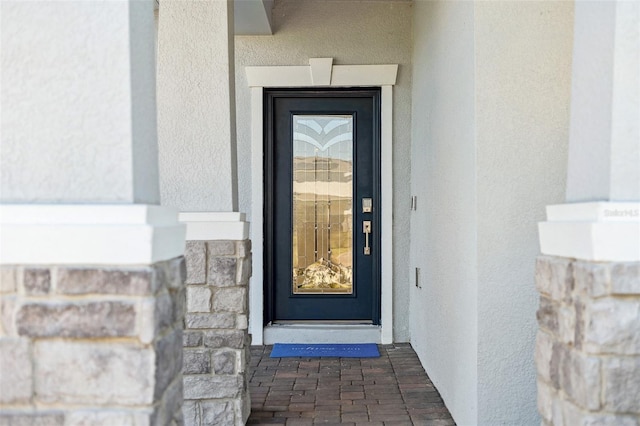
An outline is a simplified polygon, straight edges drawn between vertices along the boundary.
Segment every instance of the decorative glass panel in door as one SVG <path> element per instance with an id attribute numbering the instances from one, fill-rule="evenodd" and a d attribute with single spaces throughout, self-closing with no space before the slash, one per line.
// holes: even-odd
<path id="1" fill-rule="evenodd" d="M 293 242 L 293 293 L 332 293 L 351 294 L 353 290 L 352 276 L 353 242 L 353 117 L 344 115 L 293 115 Z"/>

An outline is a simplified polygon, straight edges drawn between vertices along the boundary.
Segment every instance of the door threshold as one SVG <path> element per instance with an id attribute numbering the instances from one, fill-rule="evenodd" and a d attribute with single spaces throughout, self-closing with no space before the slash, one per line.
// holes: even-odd
<path id="1" fill-rule="evenodd" d="M 377 325 L 357 323 L 319 323 L 315 321 L 308 323 L 300 323 L 302 322 L 273 324 L 264 328 L 263 332 L 264 344 L 269 345 L 277 343 L 381 343 L 381 327 Z"/>
<path id="2" fill-rule="evenodd" d="M 277 320 L 279 321 L 274 321 L 266 326 L 296 325 L 337 325 L 373 325 L 373 321 L 369 320 Z"/>

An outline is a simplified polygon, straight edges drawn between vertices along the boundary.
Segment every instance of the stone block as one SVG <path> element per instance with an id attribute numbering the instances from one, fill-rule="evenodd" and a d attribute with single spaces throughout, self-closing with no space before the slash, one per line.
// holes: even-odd
<path id="1" fill-rule="evenodd" d="M 182 406 L 182 413 L 184 422 L 184 426 L 202 426 L 201 417 L 200 403 L 197 401 L 190 400 L 185 400 Z"/>
<path id="2" fill-rule="evenodd" d="M 182 412 L 183 396 L 183 388 L 182 377 L 181 375 L 169 385 L 158 404 L 155 405 L 153 414 L 149 423 L 151 425 L 183 425 L 184 423 Z"/>
<path id="3" fill-rule="evenodd" d="M 155 263 L 153 267 L 155 278 L 154 282 L 155 284 L 154 290 L 164 287 L 171 289 L 177 289 L 182 287 L 186 279 L 186 267 L 183 255 L 175 258 L 160 262 Z"/>
<path id="4" fill-rule="evenodd" d="M 584 331 L 583 348 L 590 353 L 607 353 L 631 355 L 640 354 L 640 307 L 640 298 L 601 298 L 585 306 Z"/>
<path id="5" fill-rule="evenodd" d="M 32 362 L 30 342 L 26 339 L 20 338 L 12 338 L 4 337 L 0 339 L 0 403 L 11 404 L 22 404 L 29 403 L 33 392 L 32 381 Z"/>
<path id="6" fill-rule="evenodd" d="M 211 348 L 227 348 L 240 349 L 244 347 L 245 337 L 246 332 L 239 330 L 212 330 L 204 332 L 204 346 Z"/>
<path id="7" fill-rule="evenodd" d="M 184 395 L 185 400 L 204 399 L 233 398 L 238 396 L 243 387 L 242 378 L 239 376 L 223 376 L 201 375 L 187 375 L 183 377 Z"/>
<path id="8" fill-rule="evenodd" d="M 251 399 L 249 391 L 245 390 L 241 395 L 240 400 L 236 402 L 240 405 L 239 410 L 242 417 L 242 421 L 238 424 L 243 425 L 246 424 L 251 412 Z M 248 389 L 248 385 L 246 388 Z"/>
<path id="9" fill-rule="evenodd" d="M 538 379 L 537 386 L 537 405 L 538 411 L 543 419 L 550 423 L 552 422 L 553 416 L 553 408 L 554 400 L 557 396 L 555 390 L 551 388 L 548 384 Z"/>
<path id="10" fill-rule="evenodd" d="M 209 350 L 185 350 L 183 356 L 183 374 L 207 374 L 211 373 L 211 355 Z"/>
<path id="11" fill-rule="evenodd" d="M 17 302 L 18 298 L 15 294 L 9 295 L 4 294 L 0 299 L 0 335 L 5 336 L 17 336 L 17 331 L 15 325 L 14 315 L 17 309 L 18 304 Z"/>
<path id="12" fill-rule="evenodd" d="M 173 326 L 176 321 L 174 314 L 175 313 L 173 303 L 173 299 L 167 290 L 164 290 L 163 293 L 159 294 L 155 299 L 154 321 L 156 326 L 156 334 L 160 333 L 164 330 Z"/>
<path id="13" fill-rule="evenodd" d="M 640 356 L 634 357 L 609 357 L 603 360 L 604 378 L 604 403 L 606 411 L 621 413 L 635 413 L 640 418 Z"/>
<path id="14" fill-rule="evenodd" d="M 251 240 L 246 240 L 236 241 L 237 251 L 238 257 L 243 258 L 248 257 L 251 253 Z"/>
<path id="15" fill-rule="evenodd" d="M 562 361 L 564 350 L 564 345 L 554 342 L 553 337 L 543 330 L 538 330 L 536 337 L 535 356 L 535 362 L 539 378 L 550 384 L 554 389 L 559 389 L 560 385 L 560 368 Z"/>
<path id="16" fill-rule="evenodd" d="M 47 268 L 24 268 L 23 279 L 23 287 L 27 295 L 43 295 L 48 294 L 51 288 L 51 271 Z"/>
<path id="17" fill-rule="evenodd" d="M 581 426 L 640 426 L 640 420 L 637 416 L 619 415 L 608 413 L 589 412 L 583 410 L 567 401 L 563 401 L 563 423 L 554 422 L 554 425 Z"/>
<path id="18" fill-rule="evenodd" d="M 178 289 L 171 289 L 170 292 L 173 304 L 173 317 L 176 322 L 183 326 L 184 320 L 186 313 L 186 289 L 184 286 Z"/>
<path id="19" fill-rule="evenodd" d="M 251 276 L 252 272 L 252 261 L 250 256 L 240 260 L 240 265 L 238 269 L 237 278 L 237 284 L 247 285 Z"/>
<path id="20" fill-rule="evenodd" d="M 233 258 L 215 257 L 210 257 L 208 262 L 207 283 L 212 285 L 221 287 L 228 286 L 236 286 L 236 279 L 237 259 Z"/>
<path id="21" fill-rule="evenodd" d="M 575 325 L 573 341 L 574 347 L 579 350 L 582 350 L 583 340 L 584 342 L 585 322 L 584 324 L 585 312 L 584 314 L 585 309 L 584 305 L 580 299 L 581 298 L 576 298 L 574 305 Z"/>
<path id="22" fill-rule="evenodd" d="M 211 297 L 212 293 L 210 287 L 202 286 L 187 286 L 186 292 L 187 302 L 187 312 L 211 312 Z"/>
<path id="23" fill-rule="evenodd" d="M 82 342 L 59 340 L 42 340 L 35 343 L 34 358 L 35 393 L 40 403 L 51 404 L 105 405 L 110 404 L 126 406 L 150 405 L 153 401 L 155 370 L 155 354 L 151 348 L 113 341 L 103 342 Z"/>
<path id="24" fill-rule="evenodd" d="M 75 295 L 88 294 L 146 295 L 155 293 L 154 272 L 152 267 L 125 268 L 65 267 L 59 267 L 57 273 L 56 292 L 63 294 Z"/>
<path id="25" fill-rule="evenodd" d="M 557 312 L 558 328 L 558 332 L 557 336 L 560 342 L 567 344 L 573 345 L 575 339 L 576 329 L 576 318 L 575 311 L 573 306 L 560 306 Z"/>
<path id="26" fill-rule="evenodd" d="M 227 375 L 236 373 L 236 353 L 232 351 L 221 351 L 212 353 L 213 367 L 215 374 L 220 375 Z"/>
<path id="27" fill-rule="evenodd" d="M 535 276 L 536 286 L 539 292 L 544 294 L 557 301 L 570 301 L 574 284 L 573 279 L 572 262 L 570 259 L 550 256 L 539 256 L 536 261 Z"/>
<path id="28" fill-rule="evenodd" d="M 235 241 L 218 240 L 214 241 L 207 241 L 207 249 L 209 258 L 221 256 L 233 256 L 235 253 Z"/>
<path id="29" fill-rule="evenodd" d="M 247 309 L 246 287 L 229 287 L 227 288 L 220 288 L 216 289 L 213 299 L 213 308 L 214 312 L 225 312 L 246 313 Z"/>
<path id="30" fill-rule="evenodd" d="M 228 313 L 193 314 L 188 313 L 185 318 L 186 329 L 201 329 L 224 328 L 234 328 L 235 324 L 235 315 Z"/>
<path id="31" fill-rule="evenodd" d="M 234 328 L 236 319 L 234 314 L 216 313 L 214 314 L 187 314 L 185 318 L 185 323 L 187 328 L 192 329 L 223 328 Z"/>
<path id="32" fill-rule="evenodd" d="M 558 335 L 559 327 L 558 313 L 559 305 L 547 297 L 541 296 L 540 299 L 539 307 L 536 313 L 537 318 L 539 326 L 545 329 L 554 335 Z"/>
<path id="33" fill-rule="evenodd" d="M 14 293 L 17 291 L 19 278 L 22 276 L 22 270 L 19 266 L 0 265 L 0 294 L 9 293 Z"/>
<path id="34" fill-rule="evenodd" d="M 85 302 L 52 304 L 30 303 L 21 306 L 16 314 L 16 322 L 19 334 L 34 337 L 71 337 L 75 338 L 94 337 L 123 337 L 136 335 L 136 312 L 135 307 L 132 303 L 121 301 L 103 301 L 101 302 Z"/>
<path id="35" fill-rule="evenodd" d="M 20 413 L 0 412 L 0 426 L 61 426 L 65 424 L 65 417 L 63 413 L 57 412 L 50 412 L 36 413 L 32 412 L 24 413 Z"/>
<path id="36" fill-rule="evenodd" d="M 598 410 L 601 406 L 600 398 L 601 382 L 601 361 L 596 357 L 589 357 L 577 351 L 571 350 L 567 350 L 563 357 L 561 367 L 561 387 L 570 398 L 579 406 L 588 410 Z"/>
<path id="37" fill-rule="evenodd" d="M 233 402 L 217 401 L 201 401 L 202 417 L 202 425 L 216 425 L 227 426 L 235 424 L 235 416 Z"/>
<path id="38" fill-rule="evenodd" d="M 239 315 L 237 315 L 236 320 L 236 328 L 242 330 L 244 330 L 248 329 L 248 319 L 247 315 L 243 314 Z"/>
<path id="39" fill-rule="evenodd" d="M 602 297 L 608 294 L 609 290 L 610 274 L 609 265 L 605 263 L 598 263 L 583 261 L 576 261 L 573 265 L 573 271 L 576 291 L 594 298 Z"/>
<path id="40" fill-rule="evenodd" d="M 185 283 L 187 274 L 186 266 L 186 262 L 184 256 L 179 256 L 181 257 L 174 258 L 162 263 L 166 264 L 168 268 L 167 277 L 167 281 L 169 288 L 174 289 L 178 289 L 183 287 Z"/>
<path id="41" fill-rule="evenodd" d="M 206 251 L 205 242 L 201 241 L 187 241 L 186 244 L 185 256 L 187 277 L 186 278 L 186 284 L 201 284 L 205 283 L 206 279 L 207 266 L 206 265 Z"/>
<path id="42" fill-rule="evenodd" d="M 183 333 L 183 347 L 197 347 L 202 345 L 203 340 L 203 336 L 202 332 L 198 331 L 193 331 L 185 330 Z"/>
<path id="43" fill-rule="evenodd" d="M 618 295 L 640 295 L 640 262 L 632 262 L 628 263 L 618 263 L 613 265 L 611 271 L 611 293 Z"/>
<path id="44" fill-rule="evenodd" d="M 155 381 L 154 399 L 159 400 L 171 382 L 172 382 L 181 375 L 183 360 L 182 333 L 182 329 L 176 329 L 154 343 L 155 355 Z"/>

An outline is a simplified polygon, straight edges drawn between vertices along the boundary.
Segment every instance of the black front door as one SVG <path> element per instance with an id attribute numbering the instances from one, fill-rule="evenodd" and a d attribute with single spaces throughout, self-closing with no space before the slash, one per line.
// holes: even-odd
<path id="1" fill-rule="evenodd" d="M 265 270 L 266 322 L 307 321 L 351 321 L 379 325 L 380 318 L 380 89 L 265 90 Z"/>

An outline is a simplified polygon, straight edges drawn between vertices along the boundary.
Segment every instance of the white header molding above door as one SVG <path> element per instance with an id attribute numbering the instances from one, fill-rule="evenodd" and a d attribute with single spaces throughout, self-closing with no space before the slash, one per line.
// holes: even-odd
<path id="1" fill-rule="evenodd" d="M 381 325 L 378 343 L 389 344 L 393 342 L 393 278 L 392 211 L 393 207 L 392 148 L 393 86 L 396 82 L 398 64 L 374 65 L 333 65 L 333 58 L 310 58 L 308 66 L 251 66 L 245 67 L 248 85 L 251 89 L 251 111 L 252 193 L 251 208 L 252 274 L 250 286 L 250 308 L 249 331 L 253 336 L 253 344 L 264 344 L 264 336 L 263 311 L 264 307 L 263 286 L 263 246 L 264 242 L 263 227 L 264 176 L 263 161 L 264 142 L 263 137 L 263 88 L 312 87 L 381 87 L 381 247 Z M 317 328 L 306 335 L 313 335 L 316 343 L 326 335 L 335 340 L 336 333 L 321 334 L 323 330 Z M 355 342 L 356 336 L 343 329 L 338 333 Z M 367 342 L 372 340 L 366 336 Z"/>
<path id="2" fill-rule="evenodd" d="M 397 64 L 378 65 L 333 65 L 333 58 L 310 58 L 308 66 L 250 66 L 245 68 L 249 87 L 354 87 L 377 86 L 395 86 L 398 66 Z"/>

